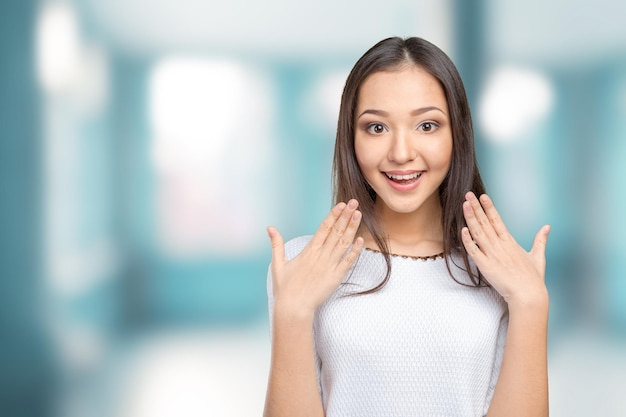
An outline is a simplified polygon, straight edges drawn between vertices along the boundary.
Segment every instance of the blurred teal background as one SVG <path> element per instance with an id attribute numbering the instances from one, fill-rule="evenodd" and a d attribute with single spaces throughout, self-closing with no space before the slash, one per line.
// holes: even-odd
<path id="1" fill-rule="evenodd" d="M 275 224 L 286 238 L 312 233 L 330 206 L 330 166 L 341 87 L 354 61 L 377 40 L 393 35 L 426 37 L 448 52 L 461 70 L 472 103 L 481 168 L 489 190 L 513 234 L 528 248 L 542 223 L 553 225 L 548 248 L 548 285 L 551 293 L 550 354 L 551 416 L 626 416 L 626 216 L 626 164 L 626 3 L 615 0 L 529 1 L 461 0 L 319 1 L 314 3 L 180 0 L 4 0 L 0 5 L 0 349 L 0 413 L 6 416 L 252 416 L 261 414 L 270 353 L 265 288 L 270 253 L 264 226 Z"/>

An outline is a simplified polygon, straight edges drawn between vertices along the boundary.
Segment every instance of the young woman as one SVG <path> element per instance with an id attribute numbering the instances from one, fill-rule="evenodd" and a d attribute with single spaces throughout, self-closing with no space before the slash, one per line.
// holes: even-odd
<path id="1" fill-rule="evenodd" d="M 508 232 L 489 197 L 485 195 L 474 152 L 472 123 L 463 84 L 453 63 L 440 49 L 423 39 L 388 38 L 378 43 L 360 58 L 347 79 L 341 103 L 333 167 L 335 205 L 314 235 L 297 238 L 285 243 L 275 227 L 267 228 L 273 250 L 268 285 L 272 333 L 272 357 L 265 410 L 265 417 L 324 416 L 328 417 L 443 416 L 548 416 L 547 352 L 548 295 L 545 284 L 545 246 L 550 226 L 540 228 L 529 253 L 519 246 Z"/>

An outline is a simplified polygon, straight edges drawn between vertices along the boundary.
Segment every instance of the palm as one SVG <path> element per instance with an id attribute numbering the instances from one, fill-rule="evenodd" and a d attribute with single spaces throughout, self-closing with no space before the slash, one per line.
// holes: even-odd
<path id="1" fill-rule="evenodd" d="M 362 237 L 354 240 L 360 223 L 361 213 L 355 209 L 359 205 L 354 199 L 347 204 L 341 203 L 334 207 L 325 219 L 309 243 L 300 254 L 291 260 L 286 260 L 283 239 L 275 228 L 268 228 L 272 246 L 272 257 L 271 268 L 275 303 L 286 303 L 293 308 L 303 309 L 308 312 L 315 311 L 320 304 L 324 302 L 339 285 L 350 267 L 354 264 L 363 245 Z"/>
<path id="2" fill-rule="evenodd" d="M 531 250 L 527 252 L 515 240 L 508 231 L 489 197 L 483 194 L 479 201 L 473 193 L 467 193 L 463 208 L 467 226 L 462 232 L 463 244 L 481 272 L 489 282 L 508 302 L 512 299 L 527 299 L 545 291 L 545 250 L 548 234 L 550 230 L 549 226 L 542 227 L 536 235 Z"/>

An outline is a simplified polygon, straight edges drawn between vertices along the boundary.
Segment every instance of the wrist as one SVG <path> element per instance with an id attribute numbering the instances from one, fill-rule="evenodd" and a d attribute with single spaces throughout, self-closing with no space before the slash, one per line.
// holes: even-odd
<path id="1" fill-rule="evenodd" d="M 506 301 L 510 312 L 516 313 L 533 314 L 547 314 L 549 309 L 549 295 L 546 287 L 544 285 L 543 287 L 535 291 L 509 297 Z"/>
<path id="2" fill-rule="evenodd" d="M 301 305 L 296 305 L 293 303 L 282 301 L 283 302 L 277 300 L 274 305 L 273 314 L 273 318 L 274 322 L 298 324 L 298 323 L 307 324 L 312 323 L 314 318 L 315 310 Z"/>

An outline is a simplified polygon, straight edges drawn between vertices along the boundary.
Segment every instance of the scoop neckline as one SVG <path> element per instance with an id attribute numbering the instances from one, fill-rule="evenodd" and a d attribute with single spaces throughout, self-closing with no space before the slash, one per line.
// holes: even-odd
<path id="1" fill-rule="evenodd" d="M 439 259 L 444 259 L 444 252 L 436 254 L 427 256 L 419 256 L 405 255 L 390 253 L 391 256 L 406 259 L 426 261 L 433 261 Z M 382 254 L 382 252 L 376 249 L 365 247 L 365 250 L 373 253 Z"/>

